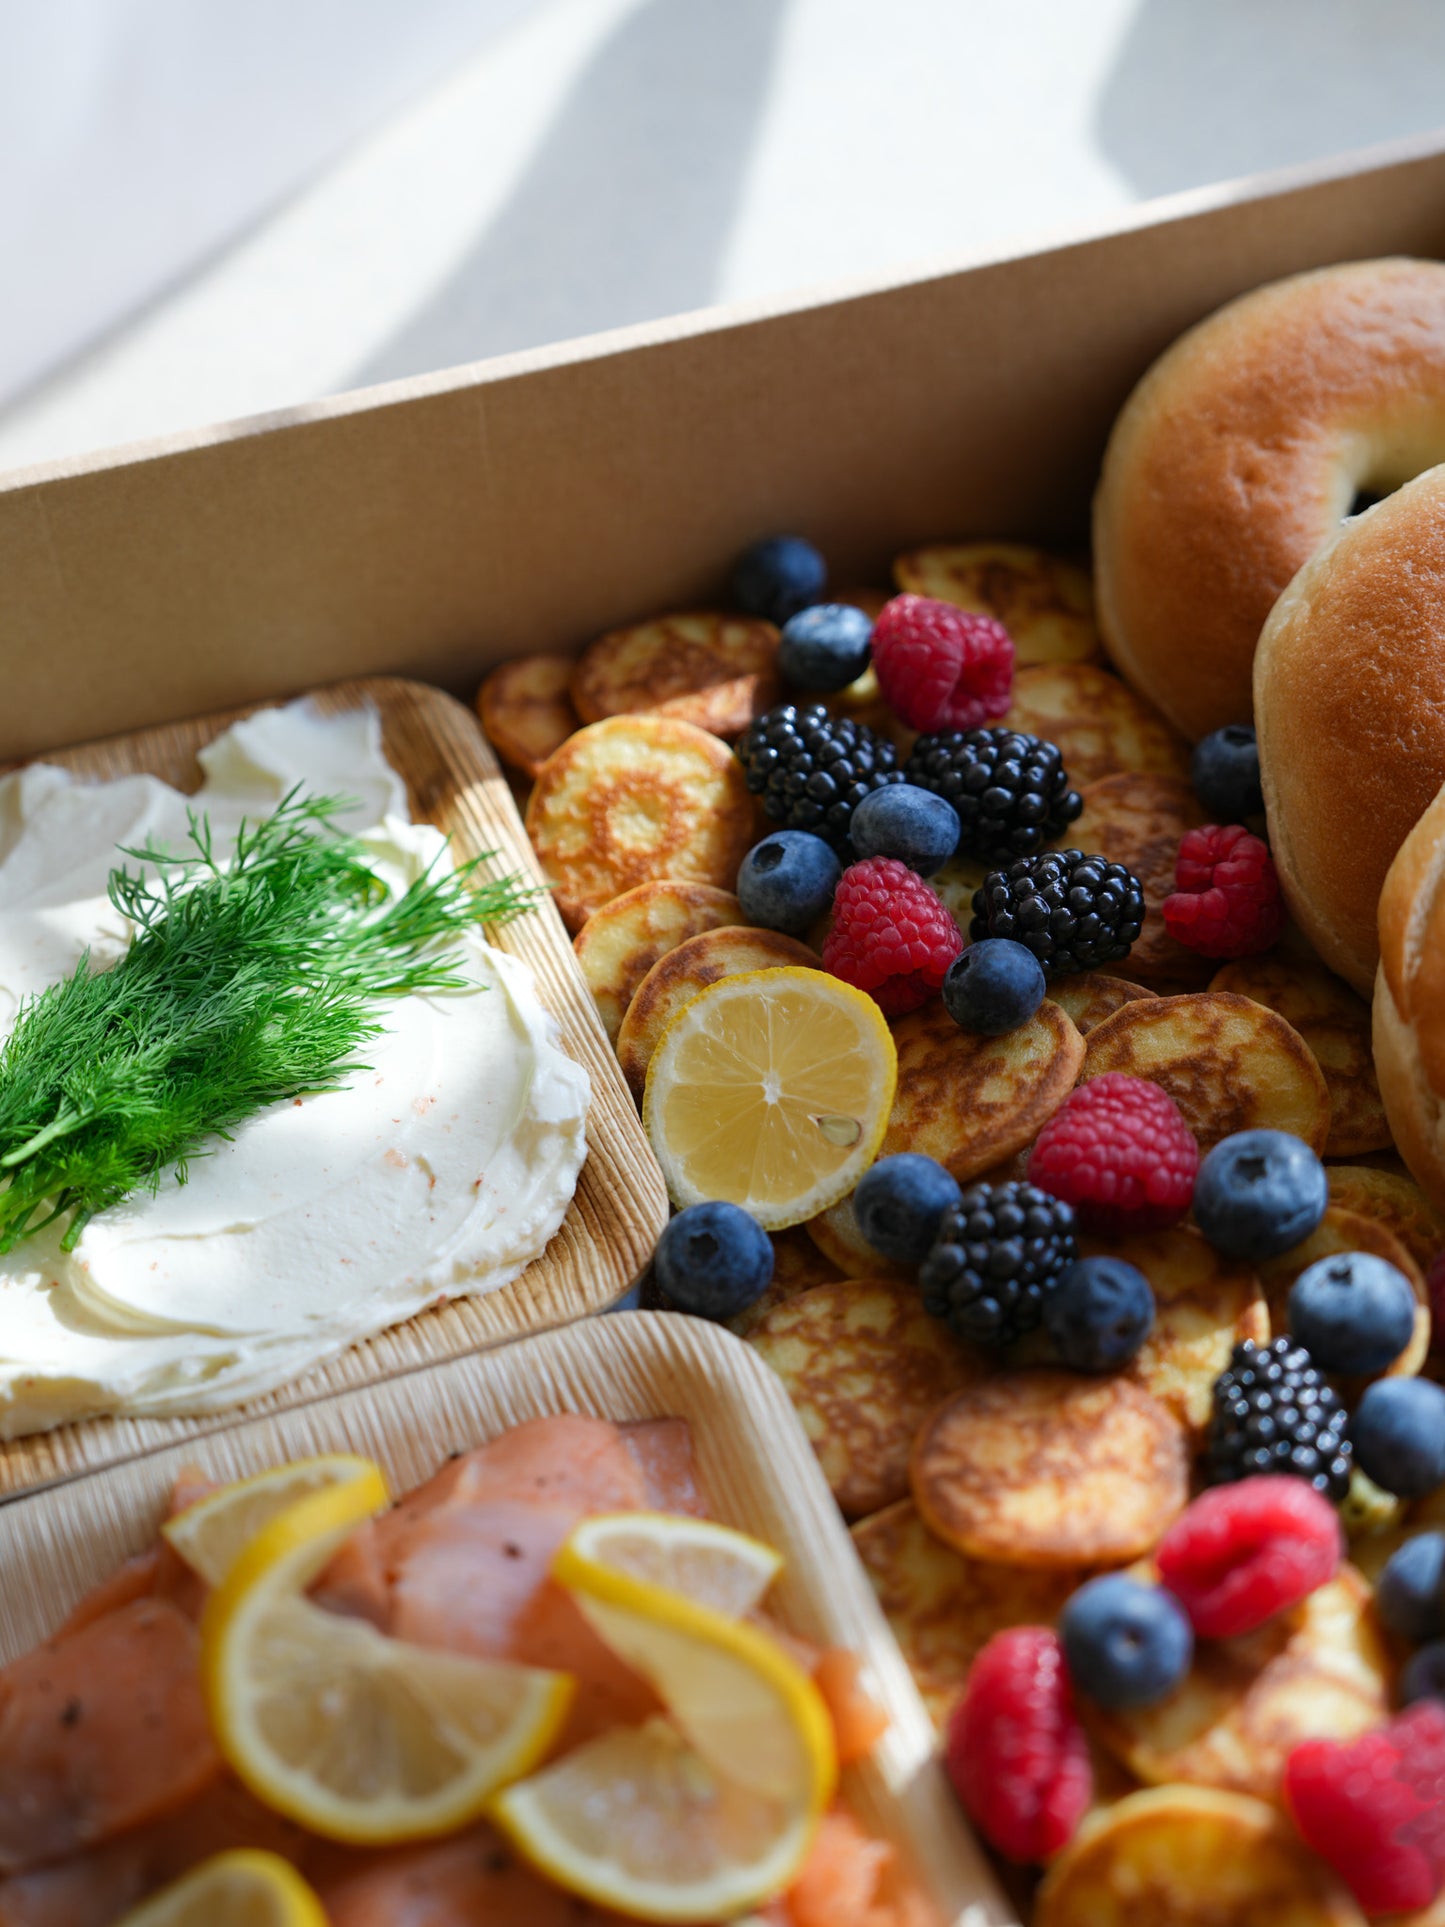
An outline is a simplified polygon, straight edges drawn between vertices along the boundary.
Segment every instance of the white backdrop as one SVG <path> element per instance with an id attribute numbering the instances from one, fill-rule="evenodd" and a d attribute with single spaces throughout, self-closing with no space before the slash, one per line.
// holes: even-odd
<path id="1" fill-rule="evenodd" d="M 1443 0 L 0 0 L 0 246 L 5 296 L 0 367 L 0 466 L 44 459 L 723 300 L 997 248 L 1170 191 L 1426 129 L 1445 118 Z"/>

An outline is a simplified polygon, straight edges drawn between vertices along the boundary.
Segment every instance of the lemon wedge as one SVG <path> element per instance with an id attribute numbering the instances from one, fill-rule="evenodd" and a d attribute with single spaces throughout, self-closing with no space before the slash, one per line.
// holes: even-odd
<path id="1" fill-rule="evenodd" d="M 596 1573 L 619 1572 L 680 1594 L 733 1620 L 745 1616 L 760 1602 L 784 1563 L 775 1549 L 743 1533 L 708 1520 L 672 1514 L 633 1512 L 592 1516 L 578 1523 L 554 1561 L 554 1575 L 564 1584 L 586 1589 Z"/>
<path id="2" fill-rule="evenodd" d="M 227 1485 L 181 1511 L 162 1525 L 162 1534 L 184 1561 L 212 1587 L 221 1584 L 241 1550 L 278 1514 L 311 1493 L 337 1485 L 366 1482 L 372 1496 L 365 1510 L 378 1511 L 388 1497 L 382 1472 L 372 1461 L 352 1454 L 332 1454 L 300 1460 Z"/>
<path id="3" fill-rule="evenodd" d="M 670 1717 L 611 1731 L 499 1795 L 491 1815 L 525 1855 L 558 1885 L 597 1903 L 645 1919 L 695 1923 L 730 1918 L 780 1891 L 801 1865 L 837 1778 L 830 1718 L 813 1682 L 777 1642 L 759 1629 L 592 1556 L 569 1540 L 552 1568 L 601 1638 L 656 1689 Z"/>
<path id="4" fill-rule="evenodd" d="M 222 1852 L 201 1864 L 123 1917 L 118 1927 L 326 1927 L 326 1915 L 316 1894 L 289 1862 L 267 1851 L 246 1849 Z"/>
<path id="5" fill-rule="evenodd" d="M 398 1842 L 446 1833 L 475 1818 L 498 1787 L 536 1765 L 564 1720 L 574 1686 L 568 1675 L 426 1649 L 388 1637 L 368 1623 L 325 1612 L 303 1595 L 350 1532 L 374 1507 L 371 1483 L 360 1479 L 315 1492 L 274 1518 L 246 1547 L 205 1607 L 201 1627 L 203 1681 L 217 1741 L 233 1770 L 264 1803 L 326 1837 L 363 1844 Z"/>
<path id="6" fill-rule="evenodd" d="M 681 1207 L 707 1200 L 732 1201 L 751 1212 L 765 1229 L 780 1229 L 812 1217 L 850 1192 L 880 1149 L 892 1107 L 896 1078 L 896 1052 L 887 1024 L 873 998 L 823 971 L 789 967 L 723 978 L 688 1003 L 665 1030 L 647 1070 L 643 1121 L 674 1203 Z"/>

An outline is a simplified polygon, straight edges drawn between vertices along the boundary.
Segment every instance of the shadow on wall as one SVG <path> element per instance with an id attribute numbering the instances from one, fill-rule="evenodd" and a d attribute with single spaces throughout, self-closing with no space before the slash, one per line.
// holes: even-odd
<path id="1" fill-rule="evenodd" d="M 703 306 L 712 299 L 768 84 L 776 32 L 789 0 L 645 0 L 619 25 L 575 84 L 510 199 L 441 289 L 352 378 L 357 387 Z"/>
<path id="2" fill-rule="evenodd" d="M 1440 0 L 1141 0 L 1095 108 L 1095 132 L 1099 150 L 1143 196 L 1163 194 L 1426 130 L 1445 121 L 1445 7 Z"/>

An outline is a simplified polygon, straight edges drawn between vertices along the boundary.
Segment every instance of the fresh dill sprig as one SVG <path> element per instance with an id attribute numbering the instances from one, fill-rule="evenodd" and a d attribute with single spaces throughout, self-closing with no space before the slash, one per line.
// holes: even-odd
<path id="1" fill-rule="evenodd" d="M 68 1213 L 63 1249 L 72 1249 L 90 1217 L 140 1190 L 155 1191 L 168 1169 L 185 1179 L 187 1160 L 270 1104 L 336 1087 L 364 1068 L 355 1051 L 383 1029 L 372 1011 L 377 1000 L 402 994 L 463 988 L 469 980 L 444 951 L 459 932 L 507 921 L 530 908 L 540 891 L 520 877 L 480 878 L 481 857 L 450 871 L 432 868 L 393 898 L 357 840 L 333 829 L 345 798 L 306 798 L 297 788 L 265 819 L 242 825 L 231 855 L 217 855 L 208 818 L 190 812 L 188 853 L 122 848 L 120 854 L 149 865 L 152 875 L 118 867 L 109 875 L 109 901 L 135 926 L 132 942 L 112 968 L 93 970 L 88 951 L 70 976 L 26 1001 L 0 1051 L 0 1253 Z"/>

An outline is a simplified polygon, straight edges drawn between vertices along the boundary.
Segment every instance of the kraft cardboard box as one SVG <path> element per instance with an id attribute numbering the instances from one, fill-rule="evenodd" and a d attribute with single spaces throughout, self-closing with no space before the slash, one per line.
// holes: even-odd
<path id="1" fill-rule="evenodd" d="M 830 555 L 838 581 L 886 583 L 888 559 L 902 546 L 969 533 L 1081 542 L 1103 442 L 1118 405 L 1149 360 L 1185 327 L 1239 291 L 1293 270 L 1371 254 L 1445 251 L 1445 136 L 1147 206 L 1115 229 L 981 264 L 759 308 L 714 310 L 0 478 L 0 756 L 11 757 L 378 670 L 413 675 L 469 694 L 486 665 L 524 650 L 575 648 L 618 620 L 716 598 L 728 560 L 752 537 L 784 527 L 808 534 Z"/>

